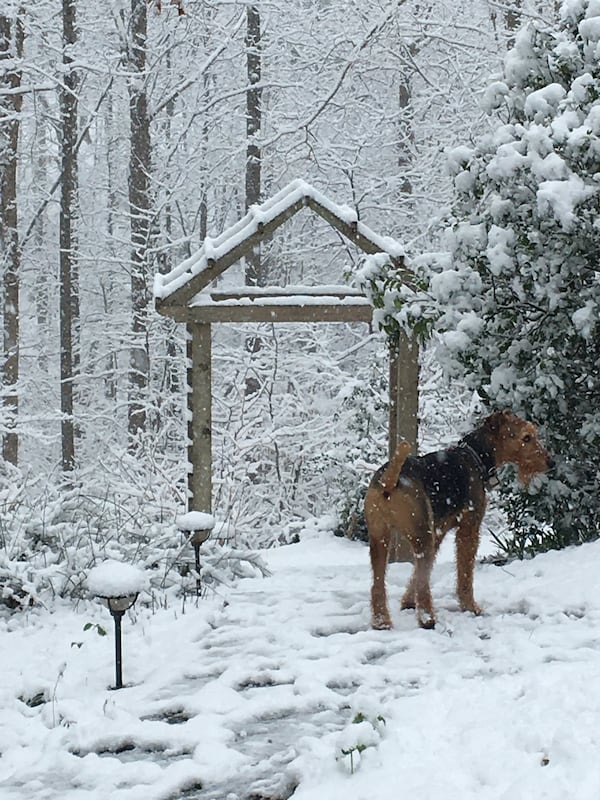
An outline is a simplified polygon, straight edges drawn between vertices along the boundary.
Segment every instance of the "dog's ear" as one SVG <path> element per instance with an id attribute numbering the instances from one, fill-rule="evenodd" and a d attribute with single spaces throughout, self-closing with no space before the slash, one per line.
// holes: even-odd
<path id="1" fill-rule="evenodd" d="M 483 426 L 487 431 L 493 435 L 498 435 L 503 424 L 503 423 L 507 422 L 511 415 L 510 410 L 505 410 L 501 411 L 496 411 L 484 419 Z"/>

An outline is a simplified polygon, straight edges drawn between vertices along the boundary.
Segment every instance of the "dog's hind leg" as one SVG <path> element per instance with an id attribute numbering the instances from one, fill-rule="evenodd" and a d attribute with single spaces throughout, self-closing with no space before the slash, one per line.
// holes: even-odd
<path id="1" fill-rule="evenodd" d="M 413 569 L 412 574 L 401 601 L 401 609 L 403 610 L 416 608 L 416 569 L 414 566 Z"/>
<path id="2" fill-rule="evenodd" d="M 403 610 L 416 608 L 416 570 L 413 568 L 412 574 L 401 601 L 401 609 Z M 444 536 L 443 534 L 436 534 L 435 539 L 434 561 Z"/>
<path id="3" fill-rule="evenodd" d="M 387 603 L 385 580 L 390 541 L 390 530 L 383 527 L 371 529 L 369 542 L 372 573 L 371 604 L 372 614 L 372 626 L 376 629 L 390 629 L 392 625 Z"/>
<path id="4" fill-rule="evenodd" d="M 403 518 L 402 529 L 413 550 L 413 571 L 401 601 L 401 609 L 416 609 L 419 625 L 424 628 L 434 628 L 435 618 L 430 588 L 430 577 L 438 546 L 434 530 L 434 518 L 430 502 L 424 494 L 412 492 L 405 495 L 403 506 Z"/>

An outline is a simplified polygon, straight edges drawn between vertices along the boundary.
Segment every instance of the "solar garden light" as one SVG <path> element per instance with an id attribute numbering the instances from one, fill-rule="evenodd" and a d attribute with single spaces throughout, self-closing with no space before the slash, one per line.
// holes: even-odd
<path id="1" fill-rule="evenodd" d="M 146 577 L 142 571 L 134 566 L 113 560 L 108 560 L 93 568 L 87 576 L 87 585 L 90 593 L 102 600 L 109 610 L 114 620 L 115 638 L 115 664 L 116 680 L 115 689 L 123 688 L 122 671 L 122 649 L 121 622 L 125 612 L 133 606 L 136 601 L 141 590 L 145 588 L 147 583 Z"/>
<path id="2" fill-rule="evenodd" d="M 176 520 L 177 527 L 183 534 L 187 536 L 194 549 L 195 555 L 196 591 L 196 596 L 199 597 L 201 593 L 201 578 L 200 547 L 209 537 L 215 523 L 214 517 L 210 514 L 205 512 L 191 511 L 183 515 L 180 515 Z"/>

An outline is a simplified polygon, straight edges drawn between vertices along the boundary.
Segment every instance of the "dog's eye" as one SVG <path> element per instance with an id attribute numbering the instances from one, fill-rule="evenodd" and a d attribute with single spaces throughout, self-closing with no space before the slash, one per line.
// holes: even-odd
<path id="1" fill-rule="evenodd" d="M 529 443 L 530 442 L 532 438 L 530 434 L 525 434 L 527 435 L 524 435 L 522 440 L 524 444 L 525 443 Z"/>

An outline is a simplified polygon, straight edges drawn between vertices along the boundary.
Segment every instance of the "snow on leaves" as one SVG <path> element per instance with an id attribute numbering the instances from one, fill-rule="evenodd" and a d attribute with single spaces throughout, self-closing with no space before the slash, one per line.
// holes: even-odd
<path id="1" fill-rule="evenodd" d="M 427 319 L 426 333 L 437 332 L 438 350 L 448 375 L 464 375 L 470 388 L 477 390 L 490 406 L 510 407 L 542 423 L 547 444 L 559 457 L 559 467 L 548 483 L 549 499 L 541 515 L 563 531 L 562 541 L 580 541 L 600 535 L 595 483 L 600 443 L 598 317 L 600 282 L 597 267 L 600 233 L 600 0 L 571 0 L 563 4 L 561 26 L 556 30 L 542 30 L 531 24 L 518 33 L 513 50 L 506 57 L 503 74 L 495 77 L 483 99 L 496 118 L 496 127 L 472 146 L 456 148 L 450 155 L 449 166 L 454 181 L 455 203 L 446 222 L 445 238 L 452 257 L 446 262 L 437 256 L 414 259 L 408 264 L 417 275 L 418 292 L 411 294 L 381 270 L 376 279 L 375 303 L 383 311 L 385 330 L 393 329 L 388 312 L 399 326 L 415 327 Z"/>

